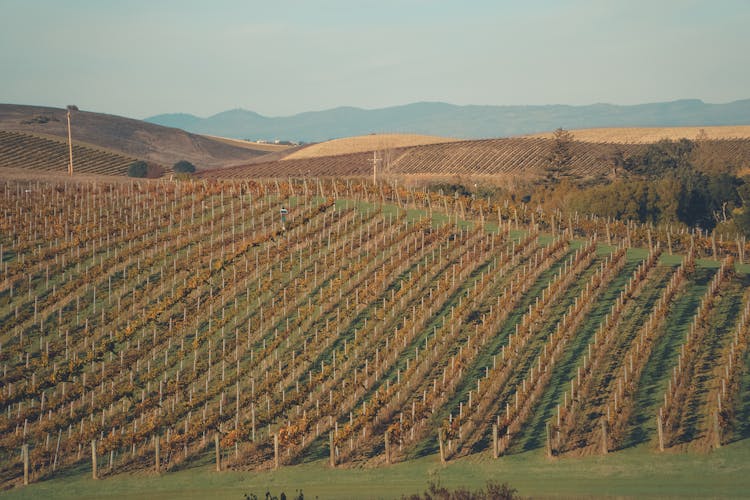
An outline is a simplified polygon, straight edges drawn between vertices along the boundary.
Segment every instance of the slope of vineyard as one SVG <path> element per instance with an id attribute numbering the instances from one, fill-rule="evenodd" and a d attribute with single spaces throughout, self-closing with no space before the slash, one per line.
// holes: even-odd
<path id="1" fill-rule="evenodd" d="M 252 144 L 227 141 L 191 133 L 175 128 L 162 126 L 144 121 L 113 115 L 82 110 L 76 110 L 71 113 L 71 126 L 73 140 L 97 149 L 103 149 L 123 156 L 141 159 L 164 166 L 170 166 L 181 160 L 191 161 L 198 169 L 208 169 L 249 162 L 268 153 L 268 147 L 256 147 Z M 63 141 L 67 141 L 68 133 L 67 109 L 38 106 L 0 103 L 0 130 L 19 132 Z"/>
<path id="2" fill-rule="evenodd" d="M 61 140 L 47 138 L 25 133 L 4 131 L 0 131 L 0 167 L 58 172 L 67 172 L 69 163 L 69 151 L 68 144 Z M 76 172 L 88 174 L 113 175 L 126 175 L 128 166 L 136 159 L 82 144 L 73 143 L 74 168 Z"/>
<path id="3" fill-rule="evenodd" d="M 376 148 L 378 159 L 378 172 L 389 175 L 422 175 L 427 174 L 435 176 L 466 175 L 488 176 L 493 175 L 541 175 L 552 143 L 550 139 L 509 138 L 450 142 L 398 148 Z M 372 174 L 373 152 L 364 152 L 296 159 L 291 158 L 280 161 L 265 163 L 260 162 L 242 167 L 235 167 L 206 172 L 206 176 L 227 178 L 245 177 L 258 178 L 274 176 L 364 176 Z M 575 142 L 572 148 L 574 171 L 582 176 L 606 174 L 610 170 L 606 160 L 614 152 L 615 146 L 606 144 Z M 634 153 L 642 149 L 643 145 L 622 145 L 618 147 L 628 153 Z"/>
<path id="4" fill-rule="evenodd" d="M 391 149 L 439 143 L 455 142 L 457 139 L 435 136 L 412 134 L 372 134 L 368 135 L 340 138 L 307 146 L 286 156 L 285 159 L 301 159 L 364 152 L 381 151 Z"/>
<path id="5" fill-rule="evenodd" d="M 322 459 L 334 467 L 383 466 L 437 452 L 444 461 L 476 453 L 503 455 L 544 448 L 549 455 L 613 452 L 631 445 L 633 433 L 656 450 L 726 442 L 743 429 L 748 312 L 747 275 L 735 270 L 735 242 L 712 242 L 702 234 L 585 218 L 566 219 L 525 207 L 354 182 L 224 181 L 85 182 L 3 180 L 0 230 L 0 480 L 5 488 L 23 484 L 26 461 L 29 481 L 41 481 L 84 468 L 100 478 L 132 471 L 169 472 L 216 460 L 218 468 L 262 470 Z M 665 442 L 652 432 L 661 413 Z M 672 249 L 686 253 L 681 266 L 675 267 Z M 716 252 L 717 261 L 699 259 Z"/>
<path id="6" fill-rule="evenodd" d="M 264 162 L 260 158 L 255 164 L 214 170 L 205 173 L 205 177 L 230 178 L 303 177 L 371 176 L 373 169 L 373 149 L 377 156 L 377 168 L 379 175 L 392 176 L 428 176 L 435 178 L 456 176 L 509 177 L 527 178 L 543 175 L 553 140 L 546 138 L 507 138 L 495 139 L 449 142 L 408 147 L 375 147 L 369 152 L 362 152 L 305 158 L 295 158 L 306 150 L 304 149 L 280 161 Z M 571 148 L 573 173 L 584 178 L 608 175 L 612 168 L 611 159 L 615 151 L 621 151 L 625 157 L 638 154 L 646 148 L 646 144 L 621 144 L 574 141 Z M 742 169 L 750 167 L 750 138 L 708 141 L 712 155 L 722 163 Z"/>

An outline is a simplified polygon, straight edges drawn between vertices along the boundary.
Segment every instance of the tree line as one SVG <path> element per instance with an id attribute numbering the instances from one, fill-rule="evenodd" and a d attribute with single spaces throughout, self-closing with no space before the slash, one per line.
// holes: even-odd
<path id="1" fill-rule="evenodd" d="M 617 149 L 609 160 L 612 167 L 612 176 L 592 186 L 582 187 L 570 196 L 570 207 L 577 211 L 653 224 L 681 224 L 709 231 L 716 229 L 723 234 L 742 233 L 750 236 L 750 178 L 738 176 L 734 165 L 717 165 L 712 154 L 698 143 L 687 139 L 677 141 L 665 140 L 649 145 L 641 154 L 626 157 Z"/>

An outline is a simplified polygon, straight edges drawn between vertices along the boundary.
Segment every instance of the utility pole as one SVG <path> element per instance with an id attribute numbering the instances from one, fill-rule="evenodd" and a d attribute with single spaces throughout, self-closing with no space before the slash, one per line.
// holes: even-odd
<path id="1" fill-rule="evenodd" d="M 78 110 L 77 106 L 73 105 L 67 105 L 67 122 L 68 132 L 69 154 L 69 158 L 68 173 L 71 177 L 73 174 L 73 154 L 72 145 L 71 122 L 71 111 L 76 111 Z"/>

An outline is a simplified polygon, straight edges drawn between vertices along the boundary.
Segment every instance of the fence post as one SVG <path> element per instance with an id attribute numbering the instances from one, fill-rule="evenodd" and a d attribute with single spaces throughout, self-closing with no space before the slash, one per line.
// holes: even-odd
<path id="1" fill-rule="evenodd" d="M 330 455 L 329 462 L 331 467 L 335 467 L 336 465 L 335 453 L 334 442 L 334 432 L 330 430 L 329 435 L 329 451 Z"/>
<path id="2" fill-rule="evenodd" d="M 492 441 L 493 451 L 492 455 L 494 459 L 498 459 L 498 431 L 497 424 L 493 424 L 492 429 Z"/>
<path id="3" fill-rule="evenodd" d="M 659 412 L 659 413 L 657 417 L 657 426 L 659 445 L 659 451 L 664 451 L 664 438 L 663 434 L 662 415 L 662 411 L 660 407 Z"/>
<path id="4" fill-rule="evenodd" d="M 155 471 L 158 475 L 160 472 L 160 436 L 157 434 L 155 437 Z"/>
<path id="5" fill-rule="evenodd" d="M 384 436 L 385 450 L 385 454 L 386 464 L 391 465 L 390 444 L 389 433 L 386 429 Z"/>
<path id="6" fill-rule="evenodd" d="M 721 447 L 721 430 L 719 418 L 719 411 L 717 410 L 714 414 L 714 428 L 715 440 L 714 447 L 718 449 Z"/>
<path id="7" fill-rule="evenodd" d="M 438 437 L 439 441 L 439 447 L 441 464 L 445 465 L 446 464 L 445 451 L 444 443 L 443 434 L 442 430 L 441 430 Z"/>
<path id="8" fill-rule="evenodd" d="M 96 443 L 96 439 L 92 439 L 91 443 L 92 463 L 92 478 L 96 480 L 97 478 L 98 480 L 97 467 L 97 456 Z"/>
<path id="9" fill-rule="evenodd" d="M 219 472 L 221 471 L 221 463 L 220 446 L 220 442 L 219 433 L 217 432 L 214 437 L 215 449 L 215 451 L 216 471 Z"/>
<path id="10" fill-rule="evenodd" d="M 22 447 L 23 467 L 24 481 L 24 485 L 29 485 L 29 449 L 28 444 L 23 444 Z"/>
<path id="11" fill-rule="evenodd" d="M 279 467 L 279 442 L 278 433 L 274 433 L 274 469 L 278 469 Z"/>

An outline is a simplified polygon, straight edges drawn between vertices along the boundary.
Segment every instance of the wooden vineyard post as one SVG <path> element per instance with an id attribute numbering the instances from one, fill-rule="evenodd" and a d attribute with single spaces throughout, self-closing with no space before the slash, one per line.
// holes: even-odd
<path id="1" fill-rule="evenodd" d="M 329 455 L 330 453 L 329 462 L 331 467 L 335 467 L 336 465 L 335 455 L 334 440 L 334 435 L 333 431 L 329 431 Z"/>
<path id="2" fill-rule="evenodd" d="M 545 428 L 546 434 L 546 456 L 551 459 L 552 455 L 551 439 L 550 434 L 550 425 L 551 424 L 547 423 Z"/>
<path id="3" fill-rule="evenodd" d="M 492 435 L 493 451 L 492 455 L 494 459 L 498 459 L 498 429 L 497 424 L 493 424 L 492 431 Z"/>
<path id="4" fill-rule="evenodd" d="M 607 434 L 607 422 L 605 417 L 602 417 L 601 422 L 602 437 L 601 448 L 602 454 L 606 455 L 608 453 Z"/>
<path id="5" fill-rule="evenodd" d="M 663 427 L 662 424 L 662 412 L 660 407 L 659 413 L 657 417 L 657 428 L 659 444 L 659 451 L 664 451 Z"/>
<path id="6" fill-rule="evenodd" d="M 721 447 L 721 431 L 719 419 L 719 412 L 718 410 L 714 412 L 714 416 L 713 420 L 715 440 L 714 447 L 717 449 Z"/>
<path id="7" fill-rule="evenodd" d="M 711 237 L 712 243 L 712 258 L 717 261 L 717 254 L 716 239 L 716 235 L 715 231 L 713 232 L 712 233 L 712 239 Z"/>
<path id="8" fill-rule="evenodd" d="M 672 249 L 671 230 L 671 225 L 667 230 L 667 238 L 668 250 L 668 254 L 671 256 L 673 253 Z"/>
<path id="9" fill-rule="evenodd" d="M 278 433 L 274 433 L 274 469 L 278 469 L 279 467 L 279 444 Z"/>
<path id="10" fill-rule="evenodd" d="M 744 264 L 744 241 L 743 241 L 738 238 L 737 239 L 738 254 L 739 260 L 739 264 L 742 265 Z"/>
<path id="11" fill-rule="evenodd" d="M 215 451 L 216 471 L 219 472 L 221 471 L 221 465 L 220 444 L 219 433 L 217 432 L 214 437 L 215 449 Z"/>
<path id="12" fill-rule="evenodd" d="M 445 465 L 446 463 L 444 442 L 442 429 L 439 433 L 438 437 L 439 441 L 439 446 L 440 458 L 441 464 Z"/>
<path id="13" fill-rule="evenodd" d="M 384 434 L 385 456 L 386 464 L 391 465 L 390 444 L 389 433 L 386 429 L 386 431 Z"/>
<path id="14" fill-rule="evenodd" d="M 155 435 L 155 470 L 156 474 L 160 474 L 160 439 L 159 435 Z"/>
<path id="15" fill-rule="evenodd" d="M 23 444 L 22 447 L 23 467 L 24 481 L 24 485 L 29 485 L 29 451 L 28 444 Z"/>
<path id="16" fill-rule="evenodd" d="M 92 477 L 94 480 L 98 479 L 97 468 L 97 458 L 96 443 L 96 439 L 92 439 L 91 443 L 92 463 Z"/>
<path id="17" fill-rule="evenodd" d="M 59 431 L 58 434 L 57 444 L 54 457 L 52 469 L 54 473 L 56 469 L 58 458 L 60 443 L 61 435 L 61 431 Z"/>

